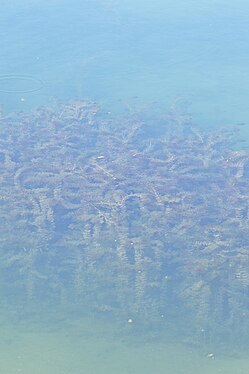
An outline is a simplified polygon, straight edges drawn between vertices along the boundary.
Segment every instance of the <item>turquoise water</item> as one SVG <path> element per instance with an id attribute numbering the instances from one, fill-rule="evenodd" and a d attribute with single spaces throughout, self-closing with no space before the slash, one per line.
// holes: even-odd
<path id="1" fill-rule="evenodd" d="M 20 95 L 1 95 L 1 102 L 7 107 L 18 107 L 25 108 L 42 103 L 46 103 L 53 97 L 64 99 L 87 96 L 113 106 L 115 101 L 120 100 L 125 102 L 135 95 L 143 102 L 158 101 L 167 108 L 174 98 L 181 96 L 190 103 L 191 112 L 197 122 L 209 126 L 218 126 L 247 121 L 248 115 L 247 102 L 248 86 L 248 25 L 247 20 L 249 11 L 246 2 L 241 0 L 237 3 L 221 1 L 156 1 L 152 2 L 136 1 L 75 1 L 53 1 L 49 3 L 36 1 L 2 2 L 1 25 L 2 50 L 1 75 L 10 74 L 28 74 L 43 80 L 45 86 L 38 93 L 30 95 L 22 95 L 25 100 L 20 103 Z"/>
<path id="2" fill-rule="evenodd" d="M 193 349 L 174 342 L 169 343 L 164 341 L 156 342 L 144 341 L 125 336 L 126 337 L 115 336 L 116 330 L 114 324 L 96 320 L 73 321 L 64 329 L 56 329 L 52 331 L 33 329 L 27 326 L 23 326 L 16 328 L 6 326 L 1 328 L 1 352 L 0 367 L 2 372 L 7 372 L 11 374 L 18 373 L 36 374 L 52 373 L 56 374 L 63 373 L 83 374 L 88 373 L 95 374 L 109 373 L 113 374 L 118 372 L 123 374 L 142 373 L 148 374 L 155 372 L 160 374 L 169 373 L 183 374 L 188 373 L 196 374 L 200 373 L 207 374 L 246 374 L 248 370 L 248 359 L 235 357 L 216 357 L 212 359 L 200 354 Z"/>
<path id="3" fill-rule="evenodd" d="M 246 1 L 168 1 L 113 0 L 31 1 L 3 1 L 1 3 L 0 22 L 1 48 L 0 75 L 0 102 L 4 116 L 17 111 L 30 111 L 38 106 L 59 107 L 58 103 L 87 98 L 100 104 L 105 112 L 118 114 L 122 112 L 144 119 L 152 106 L 155 111 L 168 113 L 176 103 L 193 118 L 193 123 L 202 129 L 220 129 L 225 126 L 231 128 L 238 123 L 243 124 L 239 137 L 247 143 L 249 138 L 248 119 L 249 76 L 248 72 L 249 6 Z M 212 345 L 202 329 L 191 337 L 179 333 L 172 317 L 182 307 L 178 305 L 171 311 L 171 299 L 154 326 L 150 322 L 145 327 L 133 316 L 127 295 L 123 296 L 122 313 L 111 314 L 108 303 L 101 305 L 103 313 L 96 311 L 89 315 L 88 303 L 94 304 L 94 281 L 90 280 L 91 287 L 85 305 L 81 300 L 70 300 L 70 285 L 72 281 L 60 266 L 62 255 L 58 252 L 46 266 L 46 276 L 54 269 L 59 268 L 48 288 L 55 300 L 54 304 L 43 289 L 44 276 L 32 269 L 31 249 L 25 247 L 37 239 L 35 234 L 29 238 L 24 226 L 20 242 L 22 257 L 14 258 L 15 247 L 8 247 L 16 274 L 1 266 L 1 277 L 8 286 L 0 291 L 4 299 L 0 320 L 1 332 L 1 347 L 0 368 L 3 373 L 48 374 L 148 373 L 195 374 L 247 374 L 249 365 L 247 344 L 243 335 L 243 353 L 238 346 L 238 337 L 227 345 L 226 335 L 222 336 Z M 3 223 L 1 233 L 1 242 L 8 240 L 10 234 L 18 236 L 19 224 L 8 228 Z M 33 174 L 20 169 L 15 175 L 18 183 L 28 185 L 26 181 Z M 245 282 L 244 297 L 247 292 L 247 277 L 242 271 L 235 276 Z M 95 295 L 99 299 L 110 291 L 103 286 Z M 0 257 L 6 261 L 7 245 L 3 243 Z M 115 178 L 104 166 L 97 166 L 108 177 Z M 17 150 L 25 154 L 26 167 L 29 153 L 19 147 L 17 137 Z M 2 209 L 8 210 L 11 223 L 12 199 L 8 206 Z M 109 284 L 109 278 L 103 279 L 99 276 L 97 283 Z M 34 288 L 40 281 L 42 285 L 35 297 Z M 42 268 L 46 252 L 41 257 L 38 268 Z M 65 263 L 68 268 L 75 266 L 69 258 Z M 6 192 L 6 185 L 1 185 L 1 194 Z M 81 257 L 77 252 L 75 257 L 80 265 Z M 55 237 L 48 243 L 53 248 Z M 59 242 L 59 250 L 65 250 L 64 246 Z M 29 148 L 29 137 L 24 144 Z M 201 270 L 197 268 L 197 279 Z M 17 267 L 18 260 L 22 266 Z M 124 307 L 127 303 L 127 313 Z"/>

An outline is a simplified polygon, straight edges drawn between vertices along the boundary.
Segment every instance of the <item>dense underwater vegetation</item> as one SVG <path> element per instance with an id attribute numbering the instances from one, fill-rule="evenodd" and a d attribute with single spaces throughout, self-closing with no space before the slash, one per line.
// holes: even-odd
<path id="1" fill-rule="evenodd" d="M 120 320 L 133 321 L 137 326 L 163 331 L 175 330 L 195 345 L 204 345 L 210 348 L 237 344 L 240 350 L 245 348 L 249 335 L 248 309 L 249 273 L 248 269 L 249 187 L 249 151 L 235 149 L 237 130 L 202 131 L 193 125 L 189 113 L 182 113 L 176 104 L 166 113 L 156 115 L 151 112 L 125 113 L 114 116 L 90 100 L 78 100 L 67 103 L 58 103 L 53 107 L 40 107 L 31 111 L 2 115 L 1 122 L 0 162 L 1 174 L 0 200 L 1 206 L 1 262 L 1 298 L 7 306 L 14 305 L 16 309 L 39 311 L 39 305 L 73 307 L 84 315 L 96 313 Z M 159 135 L 154 129 L 158 122 L 162 130 Z"/>
<path id="2" fill-rule="evenodd" d="M 249 361 L 248 294 L 248 218 L 249 136 L 248 117 L 249 74 L 248 70 L 249 8 L 247 1 L 203 0 L 69 0 L 2 0 L 0 16 L 1 53 L 0 68 L 0 302 L 0 373 L 22 374 L 248 374 Z"/>

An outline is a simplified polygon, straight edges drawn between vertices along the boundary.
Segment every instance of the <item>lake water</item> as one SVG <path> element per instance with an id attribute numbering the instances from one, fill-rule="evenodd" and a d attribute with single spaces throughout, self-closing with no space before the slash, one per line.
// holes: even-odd
<path id="1" fill-rule="evenodd" d="M 247 1 L 203 0 L 156 0 L 152 1 L 130 0 L 18 0 L 8 1 L 2 0 L 0 16 L 1 55 L 0 64 L 0 102 L 2 114 L 0 148 L 1 177 L 0 184 L 1 232 L 0 269 L 2 306 L 0 316 L 1 340 L 0 370 L 4 373 L 47 374 L 149 373 L 164 374 L 248 374 L 249 334 L 247 328 L 249 285 L 249 244 L 247 238 L 249 215 L 247 211 L 248 155 L 232 153 L 229 141 L 203 134 L 238 128 L 236 149 L 247 148 L 249 137 L 249 22 L 249 5 Z M 167 127 L 169 123 L 181 127 L 176 136 Z M 82 122 L 87 126 L 85 139 L 78 127 Z M 145 129 L 140 132 L 140 123 L 145 124 Z M 205 168 L 200 170 L 200 158 Z"/>

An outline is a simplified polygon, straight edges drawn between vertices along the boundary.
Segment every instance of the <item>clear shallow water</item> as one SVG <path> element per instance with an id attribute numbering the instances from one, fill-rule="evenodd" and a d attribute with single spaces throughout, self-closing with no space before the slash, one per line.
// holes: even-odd
<path id="1" fill-rule="evenodd" d="M 2 58 L 0 68 L 1 75 L 10 74 L 25 74 L 32 75 L 44 81 L 44 88 L 36 94 L 22 95 L 25 100 L 20 103 L 21 96 L 1 94 L 1 102 L 8 108 L 24 108 L 42 103 L 47 103 L 52 96 L 67 99 L 77 96 L 89 96 L 111 106 L 118 100 L 128 100 L 133 96 L 137 96 L 144 102 L 158 101 L 167 107 L 175 97 L 180 96 L 192 103 L 190 107 L 196 121 L 205 126 L 219 126 L 236 122 L 247 122 L 248 114 L 247 104 L 248 86 L 248 25 L 247 21 L 249 12 L 246 2 L 240 1 L 234 5 L 232 1 L 176 1 L 173 5 L 171 1 L 140 2 L 98 0 L 88 1 L 73 0 L 70 4 L 66 1 L 53 1 L 49 3 L 36 1 L 3 3 L 1 17 Z"/>
<path id="2" fill-rule="evenodd" d="M 55 100 L 71 100 L 81 97 L 88 97 L 97 101 L 110 111 L 117 111 L 122 105 L 132 112 L 133 107 L 156 102 L 167 111 L 175 99 L 180 97 L 187 102 L 188 109 L 198 127 L 215 128 L 244 121 L 241 137 L 248 142 L 248 105 L 249 83 L 248 64 L 249 54 L 248 50 L 249 28 L 248 23 L 249 7 L 246 1 L 233 2 L 217 1 L 158 1 L 151 2 L 135 1 L 75 1 L 46 2 L 30 1 L 2 2 L 0 21 L 1 26 L 0 101 L 5 113 L 15 110 L 28 110 L 36 106 L 54 104 Z M 58 323 L 30 322 L 29 318 L 17 316 L 14 323 L 3 317 L 1 328 L 1 352 L 0 368 L 2 372 L 15 373 L 87 373 L 170 373 L 175 374 L 202 373 L 247 374 L 249 361 L 235 354 L 211 352 L 203 346 L 193 348 L 186 342 L 176 342 L 168 337 L 158 339 L 144 334 L 144 340 L 139 332 L 132 333 L 133 326 L 127 326 L 127 320 L 117 323 L 101 319 L 96 320 L 82 319 L 69 314 L 65 320 L 58 315 Z M 206 357 L 210 353 L 214 353 L 215 359 Z"/>
<path id="3" fill-rule="evenodd" d="M 1 327 L 1 347 L 0 368 L 2 372 L 14 373 L 41 374 L 49 373 L 96 374 L 108 373 L 112 374 L 119 373 L 123 374 L 144 373 L 149 374 L 153 372 L 161 374 L 169 373 L 186 374 L 220 374 L 247 374 L 249 362 L 248 358 L 229 356 L 217 356 L 213 359 L 207 357 L 210 352 L 200 352 L 193 348 L 183 344 L 165 340 L 147 339 L 141 335 L 136 337 L 132 331 L 132 327 L 125 324 L 118 325 L 114 322 L 85 318 L 64 322 L 50 330 L 47 326 L 31 325 L 24 322 L 18 325 L 7 325 L 6 321 Z M 119 334 L 122 328 L 123 333 Z"/>

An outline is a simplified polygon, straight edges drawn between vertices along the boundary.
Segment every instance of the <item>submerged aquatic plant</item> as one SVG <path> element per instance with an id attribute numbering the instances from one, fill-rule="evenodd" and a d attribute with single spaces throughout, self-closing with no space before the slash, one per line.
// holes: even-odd
<path id="1" fill-rule="evenodd" d="M 191 118 L 173 109 L 164 119 L 164 134 L 148 136 L 146 118 L 129 115 L 117 117 L 106 115 L 96 103 L 84 99 L 52 108 L 42 107 L 30 112 L 7 115 L 1 119 L 0 163 L 1 245 L 0 253 L 2 278 L 1 293 L 17 289 L 25 291 L 28 299 L 39 298 L 76 303 L 79 308 L 87 301 L 89 310 L 107 311 L 118 315 L 133 316 L 141 322 L 158 320 L 165 314 L 175 322 L 176 318 L 183 319 L 197 334 L 203 330 L 210 340 L 218 331 L 222 320 L 222 334 L 231 335 L 236 328 L 245 335 L 249 334 L 248 314 L 249 278 L 248 264 L 249 194 L 249 152 L 233 150 L 231 132 L 203 132 L 191 126 Z"/>

